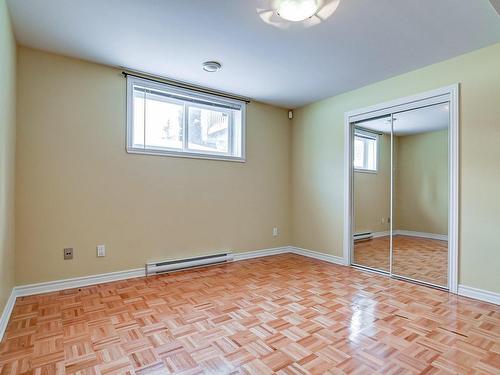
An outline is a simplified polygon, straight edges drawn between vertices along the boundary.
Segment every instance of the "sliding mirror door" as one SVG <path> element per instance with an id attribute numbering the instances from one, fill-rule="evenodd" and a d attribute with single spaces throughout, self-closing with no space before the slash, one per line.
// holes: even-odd
<path id="1" fill-rule="evenodd" d="M 390 273 L 390 208 L 391 142 L 391 115 L 356 123 L 352 126 L 353 148 L 353 229 L 352 264 L 371 269 Z"/>
<path id="2" fill-rule="evenodd" d="M 448 284 L 448 228 L 449 176 L 448 163 L 449 104 L 444 103 L 394 114 L 393 131 L 393 231 L 392 275 L 447 288 Z"/>

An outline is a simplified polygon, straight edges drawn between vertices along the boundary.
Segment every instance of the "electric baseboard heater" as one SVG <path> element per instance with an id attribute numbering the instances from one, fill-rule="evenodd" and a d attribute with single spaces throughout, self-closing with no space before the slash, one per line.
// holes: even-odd
<path id="1" fill-rule="evenodd" d="M 364 232 L 366 233 L 362 233 L 354 234 L 354 241 L 368 240 L 373 238 L 373 234 L 370 232 Z"/>
<path id="2" fill-rule="evenodd" d="M 223 253 L 211 255 L 188 258 L 175 260 L 164 261 L 152 263 L 146 263 L 145 268 L 146 272 L 146 276 L 162 273 L 175 271 L 208 265 L 225 263 L 233 260 L 233 254 L 228 252 L 229 253 Z"/>

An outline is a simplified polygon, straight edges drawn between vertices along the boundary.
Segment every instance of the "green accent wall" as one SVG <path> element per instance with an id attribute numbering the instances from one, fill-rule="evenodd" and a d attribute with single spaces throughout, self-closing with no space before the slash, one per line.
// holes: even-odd
<path id="1" fill-rule="evenodd" d="M 460 164 L 459 284 L 500 293 L 500 237 L 497 232 L 500 225 L 500 201 L 498 194 L 500 187 L 500 149 L 498 142 L 500 135 L 500 43 L 491 46 L 436 64 L 305 106 L 295 110 L 292 128 L 292 159 L 291 163 L 292 213 L 291 227 L 292 243 L 296 246 L 338 256 L 342 256 L 344 177 L 344 116 L 345 112 L 450 85 L 460 82 Z"/>

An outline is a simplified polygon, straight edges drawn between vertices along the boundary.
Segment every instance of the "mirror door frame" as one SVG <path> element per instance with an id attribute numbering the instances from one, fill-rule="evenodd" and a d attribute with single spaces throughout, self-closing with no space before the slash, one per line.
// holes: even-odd
<path id="1" fill-rule="evenodd" d="M 344 115 L 344 223 L 343 256 L 346 265 L 350 266 L 352 262 L 353 238 L 353 173 L 352 162 L 353 122 L 381 115 L 417 108 L 437 102 L 442 98 L 446 97 L 449 102 L 450 121 L 449 126 L 449 155 L 448 160 L 449 172 L 448 253 L 448 290 L 452 293 L 458 294 L 459 213 L 459 87 L 459 83 L 422 93 L 347 112 Z"/>

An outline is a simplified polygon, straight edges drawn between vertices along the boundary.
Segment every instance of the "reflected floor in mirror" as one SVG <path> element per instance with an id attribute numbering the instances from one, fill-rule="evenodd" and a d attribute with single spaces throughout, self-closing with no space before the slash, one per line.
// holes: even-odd
<path id="1" fill-rule="evenodd" d="M 354 257 L 353 264 L 358 265 L 388 272 L 390 271 L 390 236 L 384 236 L 368 240 L 360 240 L 354 242 Z"/>
<path id="2" fill-rule="evenodd" d="M 447 241 L 416 237 L 396 235 L 393 239 L 394 255 L 393 274 L 445 287 L 447 286 L 448 246 Z M 360 265 L 389 272 L 389 235 L 368 240 L 360 241 L 355 242 L 354 251 L 354 263 Z"/>

